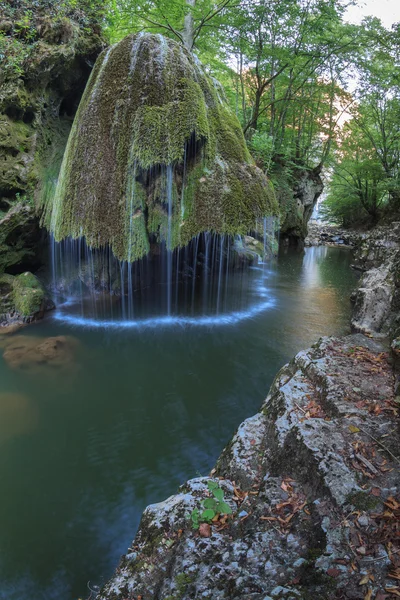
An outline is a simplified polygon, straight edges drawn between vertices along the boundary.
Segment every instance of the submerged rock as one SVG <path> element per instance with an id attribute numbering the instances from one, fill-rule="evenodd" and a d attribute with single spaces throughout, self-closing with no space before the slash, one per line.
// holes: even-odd
<path id="1" fill-rule="evenodd" d="M 149 253 L 151 243 L 165 243 L 169 249 L 185 245 L 199 233 L 208 231 L 223 234 L 245 234 L 260 228 L 264 217 L 278 214 L 278 206 L 271 186 L 263 173 L 254 163 L 249 154 L 239 122 L 230 111 L 220 88 L 206 73 L 199 61 L 178 44 L 159 35 L 142 34 L 130 36 L 103 52 L 96 64 L 82 100 L 70 135 L 54 199 L 46 204 L 44 223 L 58 241 L 68 238 L 84 238 L 91 248 L 110 246 L 117 259 L 133 262 Z"/>
<path id="2" fill-rule="evenodd" d="M 21 369 L 32 372 L 49 367 L 58 371 L 73 366 L 75 362 L 76 351 L 79 344 L 78 340 L 70 336 L 61 336 L 45 338 L 18 335 L 14 337 L 7 338 L 3 344 L 4 348 L 3 359 L 11 369 Z"/>
<path id="3" fill-rule="evenodd" d="M 382 554 L 380 522 L 385 500 L 399 493 L 397 453 L 400 439 L 395 419 L 393 387 L 394 381 L 387 351 L 378 343 L 359 334 L 341 338 L 324 338 L 310 350 L 299 353 L 293 361 L 279 372 L 260 412 L 243 423 L 221 456 L 210 477 L 189 481 L 173 496 L 164 502 L 150 506 L 144 512 L 137 536 L 113 578 L 100 592 L 99 600 L 132 600 L 140 597 L 144 600 L 193 600 L 203 598 L 218 600 L 264 600 L 272 598 L 327 600 L 337 598 L 361 598 L 371 589 L 372 596 L 389 585 L 387 562 L 381 560 Z M 205 531 L 192 528 L 193 509 L 203 510 L 205 499 L 210 498 L 210 480 L 215 483 L 232 511 L 232 516 L 220 514 Z M 373 576 L 360 588 L 360 572 Z M 387 450 L 381 453 L 380 439 Z"/>
<path id="4" fill-rule="evenodd" d="M 0 328 L 6 328 L 11 332 L 15 330 L 15 326 L 22 325 L 43 318 L 45 312 L 54 308 L 54 304 L 41 283 L 32 273 L 26 272 L 17 276 L 14 276 L 6 274 L 0 275 Z"/>

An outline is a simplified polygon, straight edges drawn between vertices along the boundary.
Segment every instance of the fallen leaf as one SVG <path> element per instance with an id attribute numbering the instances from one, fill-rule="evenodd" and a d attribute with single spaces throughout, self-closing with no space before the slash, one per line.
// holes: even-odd
<path id="1" fill-rule="evenodd" d="M 341 574 L 341 571 L 338 569 L 334 568 L 330 568 L 327 570 L 327 574 L 331 577 L 336 578 Z"/>
<path id="2" fill-rule="evenodd" d="M 365 585 L 369 583 L 370 578 L 369 574 L 367 574 L 363 576 L 361 580 L 360 580 L 358 585 Z"/>
<path id="3" fill-rule="evenodd" d="M 350 433 L 357 433 L 361 430 L 358 427 L 351 425 L 350 424 L 349 429 Z"/>
<path id="4" fill-rule="evenodd" d="M 376 497 L 380 497 L 381 493 L 381 490 L 379 488 L 375 487 L 373 488 L 372 488 L 370 493 L 372 493 L 370 494 Z"/>
<path id="5" fill-rule="evenodd" d="M 397 588 L 393 587 L 386 587 L 385 590 L 386 591 L 390 594 L 392 594 L 398 597 L 400 597 L 400 590 L 397 586 Z"/>
<path id="6" fill-rule="evenodd" d="M 202 523 L 199 528 L 199 532 L 201 537 L 211 537 L 211 529 L 210 525 L 206 523 Z"/>
<path id="7" fill-rule="evenodd" d="M 364 600 L 371 600 L 372 598 L 372 590 L 370 589 L 366 592 L 368 593 L 364 596 Z"/>

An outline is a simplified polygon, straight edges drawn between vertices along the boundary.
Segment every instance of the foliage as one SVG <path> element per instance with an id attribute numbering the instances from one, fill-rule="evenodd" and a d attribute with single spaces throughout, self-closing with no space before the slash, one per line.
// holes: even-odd
<path id="1" fill-rule="evenodd" d="M 271 163 L 274 153 L 274 140 L 272 136 L 267 133 L 263 131 L 255 131 L 249 143 L 249 147 L 252 154 L 256 160 L 258 165 L 262 168 L 267 172 L 271 171 L 270 170 Z"/>
<path id="2" fill-rule="evenodd" d="M 346 226 L 353 226 L 366 221 L 375 223 L 385 211 L 398 212 L 400 207 L 400 79 L 395 64 L 400 48 L 399 27 L 390 36 L 377 19 L 366 19 L 361 30 L 363 43 L 357 56 L 356 64 L 359 75 L 358 87 L 354 94 L 354 101 L 348 109 L 348 121 L 343 128 L 337 147 L 333 155 L 333 174 L 324 210 L 328 217 Z"/>
<path id="3" fill-rule="evenodd" d="M 107 15 L 108 33 L 112 41 L 118 41 L 128 33 L 146 31 L 152 33 L 160 33 L 182 43 L 191 51 L 195 47 L 210 47 L 211 37 L 209 28 L 214 26 L 216 20 L 218 24 L 230 10 L 237 5 L 237 0 L 221 0 L 217 2 L 210 0 L 110 0 L 110 8 Z"/>
<path id="4" fill-rule="evenodd" d="M 232 514 L 232 511 L 229 505 L 224 501 L 224 492 L 215 481 L 208 481 L 208 489 L 212 496 L 203 500 L 202 501 L 203 510 L 195 509 L 192 511 L 191 516 L 192 525 L 193 529 L 199 529 L 200 523 L 211 523 L 216 516 L 220 514 L 227 515 Z"/>

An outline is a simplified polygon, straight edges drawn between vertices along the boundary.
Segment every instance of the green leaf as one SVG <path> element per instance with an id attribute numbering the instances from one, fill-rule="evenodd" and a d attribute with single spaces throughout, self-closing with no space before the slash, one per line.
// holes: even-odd
<path id="1" fill-rule="evenodd" d="M 213 481 L 208 481 L 208 487 L 209 491 L 212 491 L 219 488 L 219 484 Z"/>
<path id="2" fill-rule="evenodd" d="M 199 520 L 200 514 L 198 509 L 194 509 L 191 514 L 192 525 L 193 529 L 198 529 L 199 527 Z"/>
<path id="3" fill-rule="evenodd" d="M 205 509 L 209 509 L 216 510 L 217 504 L 216 500 L 215 500 L 212 498 L 208 498 L 203 501 L 203 505 Z"/>
<path id="4" fill-rule="evenodd" d="M 222 501 L 224 500 L 224 493 L 222 489 L 220 488 L 216 488 L 218 489 L 212 490 L 212 492 L 214 496 L 217 500 Z"/>
<path id="5" fill-rule="evenodd" d="M 207 509 L 203 511 L 200 518 L 204 521 L 210 521 L 215 517 L 216 513 L 214 510 L 210 509 Z"/>
<path id="6" fill-rule="evenodd" d="M 221 514 L 232 514 L 232 511 L 229 505 L 225 502 L 219 502 L 217 506 L 217 512 L 219 512 Z"/>

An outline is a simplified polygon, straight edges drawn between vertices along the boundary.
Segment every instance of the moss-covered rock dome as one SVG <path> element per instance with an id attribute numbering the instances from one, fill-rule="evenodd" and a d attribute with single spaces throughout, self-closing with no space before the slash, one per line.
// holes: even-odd
<path id="1" fill-rule="evenodd" d="M 76 116 L 65 154 L 55 195 L 44 209 L 44 223 L 57 240 L 85 237 L 89 246 L 96 248 L 109 245 L 117 259 L 133 262 L 148 253 L 152 242 L 165 242 L 170 249 L 185 245 L 197 234 L 207 231 L 223 234 L 243 234 L 256 229 L 261 218 L 278 213 L 278 207 L 272 188 L 262 171 L 256 167 L 247 149 L 239 122 L 229 109 L 217 84 L 205 72 L 199 61 L 178 44 L 159 35 L 131 35 L 103 52 L 96 63 Z"/>

